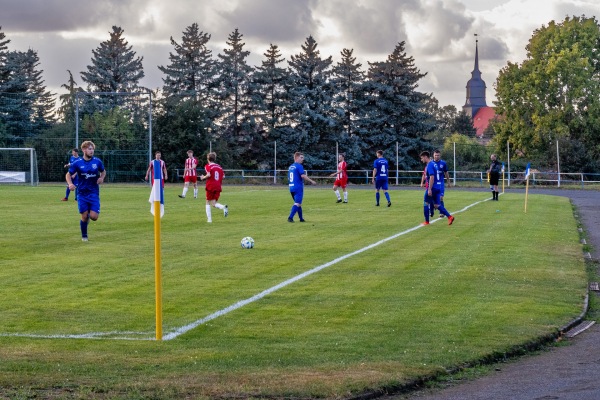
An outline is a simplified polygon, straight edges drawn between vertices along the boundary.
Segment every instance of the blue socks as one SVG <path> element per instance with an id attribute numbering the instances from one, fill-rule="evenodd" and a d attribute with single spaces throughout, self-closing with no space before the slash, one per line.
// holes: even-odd
<path id="1" fill-rule="evenodd" d="M 289 219 L 293 219 L 296 213 L 297 212 L 299 211 L 299 207 L 298 207 L 294 204 L 291 209 L 291 212 L 289 216 Z"/>
<path id="2" fill-rule="evenodd" d="M 88 235 L 87 229 L 88 227 L 88 223 L 90 222 L 85 222 L 81 220 L 80 221 L 80 225 L 82 236 L 83 237 L 87 237 Z"/>
<path id="3" fill-rule="evenodd" d="M 430 213 L 429 204 L 427 203 L 425 203 L 423 209 L 424 209 L 424 213 L 425 221 L 428 222 L 429 222 L 430 217 Z"/>
<path id="4" fill-rule="evenodd" d="M 386 192 L 384 193 L 386 198 L 389 204 L 390 200 L 391 202 L 390 198 L 389 194 L 390 193 Z"/>
<path id="5" fill-rule="evenodd" d="M 376 192 L 376 204 L 379 205 L 380 199 L 380 193 L 378 192 Z"/>
<path id="6" fill-rule="evenodd" d="M 451 216 L 450 215 L 450 214 L 445 208 L 442 203 L 438 208 L 441 214 L 445 215 L 447 217 Z"/>

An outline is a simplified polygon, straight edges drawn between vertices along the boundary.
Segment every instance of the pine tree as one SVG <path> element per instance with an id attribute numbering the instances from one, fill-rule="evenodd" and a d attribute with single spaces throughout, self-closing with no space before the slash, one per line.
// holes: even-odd
<path id="1" fill-rule="evenodd" d="M 410 169 L 419 165 L 418 155 L 424 144 L 423 137 L 435 127 L 424 110 L 428 96 L 417 91 L 418 81 L 427 74 L 421 74 L 415 65 L 413 57 L 408 57 L 405 51 L 405 42 L 400 42 L 388 57 L 386 61 L 369 63 L 368 78 L 366 85 L 368 103 L 367 110 L 366 127 L 370 132 L 367 142 L 370 153 L 374 154 L 377 149 L 387 150 L 387 154 L 395 153 L 396 141 L 399 145 L 399 154 L 398 169 Z"/>
<path id="2" fill-rule="evenodd" d="M 217 54 L 220 60 L 217 64 L 221 75 L 217 78 L 218 86 L 218 94 L 220 115 L 219 116 L 221 138 L 231 145 L 241 165 L 247 167 L 251 166 L 258 161 L 252 158 L 260 144 L 252 111 L 253 103 L 250 96 L 252 82 L 251 77 L 254 69 L 246 63 L 250 52 L 244 50 L 245 43 L 241 41 L 243 36 L 237 28 L 229 36 L 226 42 L 229 47 L 224 49 L 222 54 Z"/>
<path id="3" fill-rule="evenodd" d="M 33 106 L 35 99 L 33 94 L 28 91 L 29 86 L 27 78 L 24 72 L 28 66 L 25 59 L 26 57 L 25 53 L 17 51 L 10 51 L 6 53 L 4 68 L 6 79 L 3 83 L 1 97 L 1 107 L 0 114 L 7 133 L 10 137 L 17 138 L 21 140 L 27 136 L 33 136 Z"/>
<path id="4" fill-rule="evenodd" d="M 87 72 L 81 72 L 82 80 L 87 84 L 91 91 L 104 92 L 136 92 L 139 88 L 139 80 L 144 77 L 144 73 L 142 63 L 143 57 L 136 57 L 136 54 L 128 43 L 123 37 L 124 32 L 120 27 L 112 26 L 112 32 L 109 32 L 110 38 L 99 45 L 93 52 L 92 65 L 87 65 Z"/>
<path id="5" fill-rule="evenodd" d="M 5 33 L 1 31 L 2 27 L 0 25 L 0 93 L 4 91 L 4 84 L 8 81 L 9 77 L 9 70 L 6 68 L 8 52 L 8 47 L 7 45 L 11 42 L 6 37 Z"/>
<path id="6" fill-rule="evenodd" d="M 61 117 L 64 122 L 71 122 L 75 120 L 75 109 L 76 93 L 82 91 L 76 83 L 70 70 L 67 70 L 69 77 L 68 82 L 61 85 L 61 89 L 62 88 L 66 89 L 67 93 L 59 95 L 60 106 L 57 111 L 58 115 Z"/>
<path id="7" fill-rule="evenodd" d="M 165 96 L 170 97 L 176 96 L 182 100 L 190 97 L 206 107 L 210 104 L 211 90 L 214 86 L 215 62 L 212 58 L 212 51 L 207 46 L 211 38 L 210 34 L 200 31 L 197 22 L 185 28 L 180 44 L 171 37 L 171 43 L 174 48 L 174 53 L 169 54 L 170 63 L 167 67 L 159 66 L 159 70 L 165 74 L 163 89 Z"/>
<path id="8" fill-rule="evenodd" d="M 193 23 L 184 30 L 180 44 L 171 37 L 171 43 L 174 49 L 169 56 L 170 64 L 165 67 L 159 66 L 159 70 L 165 74 L 163 81 L 163 92 L 165 96 L 158 104 L 156 111 L 155 148 L 160 148 L 165 154 L 165 161 L 179 163 L 180 159 L 178 152 L 184 151 L 191 148 L 199 152 L 209 147 L 210 133 L 214 131 L 213 121 L 216 119 L 215 82 L 216 64 L 212 57 L 212 51 L 207 47 L 212 35 L 199 30 L 198 23 Z M 223 158 L 220 154 L 219 159 L 221 163 Z"/>
<path id="9" fill-rule="evenodd" d="M 120 27 L 113 26 L 109 39 L 101 43 L 93 52 L 92 65 L 87 65 L 87 71 L 81 73 L 82 80 L 87 84 L 87 92 L 116 93 L 112 95 L 102 94 L 98 95 L 92 94 L 82 97 L 79 106 L 79 116 L 82 120 L 80 125 L 86 133 L 91 134 L 106 141 L 106 146 L 114 146 L 122 150 L 130 150 L 137 146 L 134 138 L 139 138 L 147 133 L 147 128 L 143 126 L 144 113 L 143 108 L 148 105 L 148 98 L 136 95 L 130 96 L 124 94 L 144 92 L 148 90 L 139 86 L 140 79 L 144 77 L 142 62 L 143 58 L 137 56 L 123 36 L 124 32 Z"/>
<path id="10" fill-rule="evenodd" d="M 332 77 L 330 81 L 333 89 L 333 100 L 335 128 L 335 134 L 334 138 L 338 143 L 339 150 L 346 154 L 346 163 L 359 165 L 363 161 L 363 137 L 366 133 L 360 122 L 363 117 L 363 112 L 366 102 L 363 90 L 363 84 L 365 77 L 365 72 L 360 69 L 362 65 L 356 62 L 356 57 L 353 57 L 353 50 L 343 49 L 341 53 L 341 59 L 332 69 Z"/>
<path id="11" fill-rule="evenodd" d="M 6 129 L 12 135 L 20 138 L 36 136 L 42 130 L 48 128 L 55 122 L 53 112 L 54 104 L 53 95 L 45 87 L 41 78 L 42 71 L 37 69 L 39 65 L 39 58 L 36 51 L 30 49 L 26 52 L 12 51 L 7 53 L 5 68 L 8 73 L 8 78 L 3 87 L 1 111 Z"/>
<path id="12" fill-rule="evenodd" d="M 33 109 L 33 118 L 34 130 L 37 132 L 48 128 L 56 122 L 54 111 L 55 103 L 53 94 L 47 90 L 42 77 L 43 70 L 39 70 L 39 58 L 36 51 L 30 49 L 24 54 L 26 67 L 24 70 L 28 84 L 28 91 L 34 96 Z"/>
<path id="13" fill-rule="evenodd" d="M 252 77 L 254 91 L 250 94 L 254 104 L 253 107 L 257 121 L 257 128 L 262 138 L 260 152 L 263 156 L 263 167 L 267 168 L 273 165 L 268 161 L 274 158 L 274 142 L 284 134 L 289 123 L 287 111 L 288 97 L 287 91 L 288 85 L 288 71 L 278 65 L 285 61 L 277 45 L 270 44 L 269 48 L 264 54 L 264 58 L 261 65 L 257 67 Z"/>
<path id="14" fill-rule="evenodd" d="M 335 164 L 335 141 L 333 137 L 333 128 L 335 123 L 332 117 L 332 89 L 329 80 L 331 73 L 332 56 L 322 60 L 316 42 L 313 37 L 309 36 L 301 47 L 303 51 L 296 55 L 292 55 L 289 63 L 291 83 L 289 90 L 290 98 L 290 112 L 293 123 L 293 134 L 285 138 L 286 151 L 301 150 L 306 152 L 306 165 L 312 168 L 325 168 Z"/>
<path id="15" fill-rule="evenodd" d="M 7 125 L 10 115 L 18 108 L 18 104 L 14 104 L 14 96 L 8 93 L 9 89 L 8 84 L 10 80 L 11 71 L 8 66 L 8 44 L 10 43 L 10 39 L 6 39 L 6 35 L 1 30 L 1 25 L 0 28 L 0 141 L 3 147 L 8 145 L 12 136 L 9 128 Z"/>

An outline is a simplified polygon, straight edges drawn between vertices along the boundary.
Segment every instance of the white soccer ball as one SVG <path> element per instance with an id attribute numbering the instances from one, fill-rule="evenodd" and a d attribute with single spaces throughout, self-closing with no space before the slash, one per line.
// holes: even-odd
<path id="1" fill-rule="evenodd" d="M 244 237 L 241 241 L 241 247 L 244 249 L 252 249 L 254 246 L 254 239 L 250 237 Z"/>

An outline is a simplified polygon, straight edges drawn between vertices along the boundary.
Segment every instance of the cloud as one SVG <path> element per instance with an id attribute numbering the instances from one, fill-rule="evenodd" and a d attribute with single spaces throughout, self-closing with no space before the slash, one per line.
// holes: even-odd
<path id="1" fill-rule="evenodd" d="M 223 19 L 221 28 L 227 32 L 231 32 L 237 27 L 247 38 L 257 42 L 265 43 L 282 44 L 297 43 L 315 32 L 317 27 L 317 22 L 314 18 L 309 0 L 254 0 L 249 8 L 247 2 L 240 1 L 233 9 L 219 12 Z"/>
<path id="2" fill-rule="evenodd" d="M 144 8 L 145 1 L 139 0 L 133 0 L 118 2 L 107 0 L 79 0 L 75 2 L 64 0 L 36 0 L 18 1 L 2 0 L 2 17 L 3 29 L 18 33 L 23 32 L 53 32 L 77 30 L 83 30 L 97 27 L 100 21 L 109 21 L 105 25 L 133 22 L 133 16 L 137 14 L 139 10 Z"/>
<path id="3" fill-rule="evenodd" d="M 46 85 L 55 92 L 68 79 L 67 69 L 71 70 L 79 84 L 83 83 L 79 74 L 90 62 L 92 51 L 108 38 L 113 25 L 121 26 L 126 39 L 138 56 L 143 57 L 145 75 L 140 84 L 153 88 L 162 86 L 162 75 L 156 67 L 169 64 L 170 36 L 179 42 L 183 31 L 193 23 L 198 23 L 200 30 L 211 35 L 210 47 L 214 56 L 223 51 L 229 34 L 238 28 L 246 45 L 245 49 L 251 52 L 248 63 L 258 65 L 270 43 L 277 45 L 285 58 L 301 52 L 301 46 L 309 35 L 314 36 L 323 59 L 331 55 L 336 63 L 343 48 L 353 49 L 358 62 L 368 69 L 367 61 L 383 61 L 400 41 L 405 41 L 408 56 L 414 57 L 416 66 L 428 75 L 419 82 L 419 90 L 433 93 L 441 105 L 452 104 L 461 107 L 465 100 L 465 87 L 473 67 L 476 32 L 479 40 L 480 68 L 488 88 L 488 105 L 494 98 L 493 85 L 501 68 L 509 61 L 519 63 L 526 58 L 526 46 L 534 31 L 552 20 L 559 22 L 572 15 L 592 17 L 600 12 L 598 0 L 299 0 L 78 0 L 0 0 L 2 30 L 11 41 L 8 49 L 24 51 L 30 48 L 37 51 Z"/>

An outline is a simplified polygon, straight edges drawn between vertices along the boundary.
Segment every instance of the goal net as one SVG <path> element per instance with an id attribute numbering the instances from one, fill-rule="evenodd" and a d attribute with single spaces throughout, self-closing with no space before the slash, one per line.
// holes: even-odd
<path id="1" fill-rule="evenodd" d="M 39 182 L 37 159 L 35 148 L 0 148 L 0 184 L 16 184 L 37 186 Z"/>

